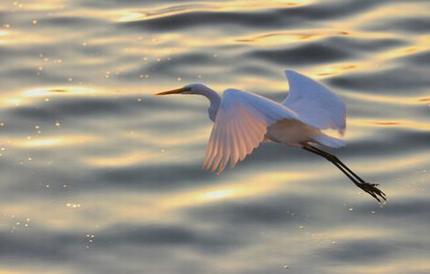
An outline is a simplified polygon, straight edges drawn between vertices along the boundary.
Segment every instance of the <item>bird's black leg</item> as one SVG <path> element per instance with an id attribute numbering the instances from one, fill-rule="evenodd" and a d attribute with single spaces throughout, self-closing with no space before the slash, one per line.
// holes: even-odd
<path id="1" fill-rule="evenodd" d="M 332 163 L 348 177 L 355 185 L 363 190 L 373 197 L 379 202 L 386 201 L 386 196 L 384 192 L 377 188 L 377 184 L 371 184 L 366 182 L 349 168 L 341 161 L 334 155 L 329 153 L 309 144 L 305 144 L 302 148 L 306 150 L 323 157 Z"/>
<path id="2" fill-rule="evenodd" d="M 348 173 L 348 171 L 343 168 L 338 162 L 333 159 L 327 154 L 324 152 L 323 152 L 313 149 L 313 147 L 307 145 L 302 148 L 304 149 L 318 155 L 323 157 L 328 160 L 333 164 L 347 176 L 354 184 L 358 186 L 361 183 L 357 181 L 357 179 L 352 176 L 352 175 Z"/>

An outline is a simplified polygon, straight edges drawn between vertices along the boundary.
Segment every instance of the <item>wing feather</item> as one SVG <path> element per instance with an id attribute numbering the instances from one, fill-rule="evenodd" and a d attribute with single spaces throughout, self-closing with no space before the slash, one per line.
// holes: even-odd
<path id="1" fill-rule="evenodd" d="M 223 135 L 227 137 L 225 138 L 223 138 L 222 141 L 222 154 L 220 154 L 220 156 L 221 160 L 218 168 L 218 172 L 220 172 L 225 169 L 226 166 L 230 158 L 231 152 L 231 132 L 225 127 L 228 127 L 229 124 L 225 124 L 227 125 L 223 125 Z"/>
<path id="2" fill-rule="evenodd" d="M 211 161 L 216 153 L 216 140 L 213 139 L 215 139 L 214 136 L 216 133 L 217 132 L 213 130 L 210 135 L 209 140 L 208 146 L 207 147 L 205 159 L 203 164 L 203 168 L 208 169 L 210 161 Z"/>
<path id="3" fill-rule="evenodd" d="M 252 145 L 252 144 L 243 127 L 243 123 L 240 122 L 236 125 L 238 126 L 237 131 L 238 129 L 238 133 L 236 137 L 238 139 L 238 143 L 240 147 L 239 160 L 237 161 L 242 161 L 246 156 L 248 154 L 247 147 Z M 242 141 L 240 141 L 239 137 L 242 137 Z"/>
<path id="4" fill-rule="evenodd" d="M 220 137 L 224 135 L 223 133 L 223 129 L 218 127 L 217 133 L 216 136 L 217 147 L 216 156 L 215 156 L 213 161 L 212 162 L 211 170 L 214 172 L 220 163 L 222 159 L 222 154 L 224 149 L 223 146 L 223 141 Z"/>
<path id="5" fill-rule="evenodd" d="M 326 87 L 312 79 L 292 70 L 286 70 L 285 73 L 289 83 L 289 96 L 281 103 L 297 113 L 299 119 L 307 124 L 322 130 L 331 128 L 337 130 L 340 134 L 344 133 L 346 126 L 346 107 L 342 99 L 332 92 Z"/>
<path id="6" fill-rule="evenodd" d="M 231 125 L 230 124 L 232 139 L 233 147 L 231 160 L 230 165 L 233 167 L 238 161 L 241 154 L 241 149 L 240 144 L 238 122 L 236 119 L 235 121 L 233 121 Z"/>
<path id="7" fill-rule="evenodd" d="M 277 121 L 285 119 L 298 119 L 297 115 L 286 107 L 281 104 L 275 102 L 261 96 L 237 90 L 230 89 L 225 91 L 215 119 L 215 123 L 210 136 L 203 167 L 213 171 L 222 172 L 229 163 L 233 167 L 237 162 L 242 160 L 256 148 L 264 140 L 267 129 L 270 125 Z"/>
<path id="8" fill-rule="evenodd" d="M 203 167 L 206 169 L 211 169 L 211 164 L 215 159 L 218 153 L 218 140 L 216 137 L 216 136 L 218 133 L 218 131 L 214 130 L 212 130 L 207 148 L 206 153 L 205 159 Z"/>

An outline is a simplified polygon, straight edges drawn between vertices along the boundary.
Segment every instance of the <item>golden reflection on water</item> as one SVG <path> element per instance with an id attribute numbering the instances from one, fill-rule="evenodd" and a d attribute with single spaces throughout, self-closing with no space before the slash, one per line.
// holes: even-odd
<path id="1" fill-rule="evenodd" d="M 144 11 L 132 10 L 122 10 L 117 13 L 115 21 L 122 22 L 132 22 L 142 20 L 146 20 L 161 17 L 170 16 L 186 12 L 192 12 L 205 11 L 209 10 L 213 12 L 217 11 L 222 12 L 235 11 L 240 10 L 241 12 L 265 9 L 296 6 L 303 5 L 307 5 L 315 1 L 305 0 L 272 0 L 266 1 L 250 0 L 246 1 L 240 0 L 236 0 L 232 1 L 228 1 L 221 4 L 216 3 L 216 2 L 200 4 L 186 4 L 174 7 L 168 6 L 163 6 L 152 9 L 148 9 Z"/>
<path id="2" fill-rule="evenodd" d="M 310 40 L 308 41 L 316 40 L 330 36 L 345 35 L 349 35 L 349 33 L 345 31 L 341 31 L 322 29 L 319 29 L 306 32 L 288 31 L 280 32 L 276 33 L 272 32 L 264 34 L 260 34 L 255 36 L 238 38 L 237 37 L 236 42 L 251 43 L 255 46 L 258 46 L 266 48 L 268 47 L 275 46 L 287 45 L 291 43 L 298 43 L 303 41 L 301 40 Z"/>
<path id="3" fill-rule="evenodd" d="M 353 63 L 335 63 L 308 70 L 309 74 L 313 74 L 321 76 L 332 76 L 339 75 L 350 72 L 364 73 L 370 70 L 378 71 L 381 63 L 386 62 L 386 60 L 394 60 L 409 56 L 412 56 L 421 52 L 427 52 L 430 48 L 430 37 L 422 37 L 414 41 L 414 46 L 406 45 L 378 52 L 374 52 L 368 59 L 364 57 L 354 61 Z M 375 94 L 368 95 L 359 93 L 360 94 L 351 94 L 351 96 L 357 96 L 366 100 L 366 96 L 372 96 L 371 100 L 383 97 L 382 101 L 387 101 L 388 102 L 398 99 L 388 96 L 383 96 Z M 417 99 L 409 97 L 406 102 L 413 102 Z"/>
<path id="4" fill-rule="evenodd" d="M 384 159 L 373 160 L 374 165 L 369 165 L 362 161 L 361 165 L 358 165 L 358 168 L 364 172 L 377 172 L 381 170 L 389 170 L 398 172 L 403 170 L 405 171 L 409 170 L 414 167 L 419 166 L 423 166 L 428 160 L 428 155 L 425 153 L 406 153 L 399 156 L 393 157 L 388 160 Z"/>
<path id="5" fill-rule="evenodd" d="M 21 106 L 32 105 L 40 102 L 41 96 L 44 102 L 49 102 L 51 96 L 58 96 L 59 93 L 52 92 L 49 88 L 37 87 L 39 88 L 35 88 L 22 92 L 17 92 L 15 91 L 3 93 L 0 97 L 0 106 L 4 108 L 12 108 Z M 57 87 L 52 89 L 55 91 L 58 90 L 67 90 L 64 88 Z"/>
<path id="6" fill-rule="evenodd" d="M 97 88 L 89 86 L 72 86 L 74 85 L 67 86 L 57 85 L 59 86 L 39 87 L 23 90 L 6 91 L 0 95 L 0 106 L 5 107 L 3 108 L 12 107 L 10 108 L 21 106 L 35 105 L 42 102 L 44 103 L 48 103 L 57 98 L 60 99 L 67 99 L 61 97 L 80 98 L 94 98 L 102 96 L 105 97 L 118 96 L 118 93 L 114 89 L 110 89 L 98 87 Z M 132 94 L 138 93 L 136 92 Z"/>
<path id="7" fill-rule="evenodd" d="M 150 162 L 154 164 L 160 164 L 175 161 L 176 156 L 169 153 L 153 152 L 146 151 L 142 150 L 121 154 L 111 155 L 105 155 L 97 157 L 95 156 L 90 156 L 82 159 L 83 163 L 94 167 L 117 168 L 136 165 L 143 162 Z M 182 160 L 181 163 L 185 163 Z"/>
<path id="8" fill-rule="evenodd" d="M 4 1 L 0 2 L 0 9 L 10 10 L 13 12 L 17 12 L 25 10 L 38 11 L 44 11 L 51 10 L 60 9 L 64 8 L 66 1 L 64 0 L 41 0 L 36 2 L 32 1 Z"/>
<path id="9" fill-rule="evenodd" d="M 349 266 L 344 264 L 340 265 L 336 265 L 326 269 L 330 271 L 330 273 L 339 274 L 349 273 L 354 274 L 359 274 L 363 273 L 370 274 L 378 274 L 385 273 L 387 274 L 392 273 L 396 273 L 403 269 L 407 269 L 409 273 L 427 273 L 430 269 L 430 263 L 426 260 L 413 258 L 409 258 L 406 260 L 401 260 L 395 259 L 388 261 L 383 265 L 372 265 L 370 268 L 369 265 L 355 266 Z"/>
<path id="10" fill-rule="evenodd" d="M 63 87 L 59 86 L 53 87 L 46 87 L 34 88 L 27 90 L 22 93 L 24 97 L 39 97 L 60 96 L 88 96 L 107 95 L 107 91 L 102 91 L 92 88 L 88 87 L 76 86 L 67 86 Z"/>
<path id="11" fill-rule="evenodd" d="M 387 121 L 383 120 L 379 121 L 364 119 L 350 119 L 349 123 L 355 126 L 370 127 L 381 128 L 381 126 L 384 127 L 394 127 L 398 129 L 415 130 L 423 131 L 425 132 L 429 132 L 430 130 L 430 124 L 426 121 L 407 120 L 403 119 L 398 119 L 394 121 Z"/>
<path id="12" fill-rule="evenodd" d="M 4 139 L 0 139 L 0 143 L 3 142 L 7 144 L 12 147 L 27 149 L 50 149 L 54 147 L 58 147 L 65 146 L 70 147 L 80 145 L 86 145 L 97 142 L 99 145 L 102 140 L 95 136 L 81 135 L 72 135 L 70 134 L 66 135 L 64 134 L 59 136 L 37 136 L 30 138 L 13 138 L 9 137 Z"/>
<path id="13" fill-rule="evenodd" d="M 131 7 L 133 1 L 111 1 L 102 8 L 74 4 L 81 1 L 44 0 L 20 2 L 0 2 L 1 12 L 27 12 L 0 25 L 0 50 L 11 51 L 10 69 L 17 69 L 15 86 L 3 90 L 0 96 L 0 106 L 6 115 L 1 116 L 0 159 L 10 166 L 8 179 L 4 179 L 5 199 L 0 201 L 3 216 L 0 227 L 8 232 L 17 219 L 31 218 L 34 229 L 45 229 L 49 232 L 67 232 L 98 231 L 119 224 L 172 224 L 189 222 L 191 226 L 216 225 L 199 219 L 185 217 L 189 210 L 228 204 L 236 201 L 248 204 L 278 195 L 294 199 L 302 197 L 303 204 L 298 205 L 305 214 L 321 213 L 317 218 L 306 218 L 321 235 L 314 238 L 339 242 L 368 240 L 373 242 L 407 238 L 409 232 L 392 224 L 399 219 L 407 221 L 407 205 L 428 200 L 425 174 L 429 159 L 423 144 L 416 148 L 406 140 L 397 140 L 406 150 L 385 154 L 384 138 L 400 132 L 412 135 L 430 133 L 430 124 L 424 108 L 430 99 L 425 94 L 428 88 L 415 92 L 414 87 L 404 93 L 382 92 L 332 87 L 352 105 L 346 140 L 351 144 L 365 141 L 371 144 L 362 151 L 339 150 L 343 160 L 382 186 L 394 207 L 406 203 L 405 213 L 381 215 L 371 228 L 361 218 L 359 225 L 353 214 L 337 216 L 325 211 L 350 203 L 366 209 L 374 205 L 365 194 L 356 189 L 328 162 L 311 156 L 295 159 L 287 153 L 281 163 L 262 164 L 268 155 L 263 152 L 258 159 L 218 176 L 213 174 L 208 181 L 185 181 L 187 177 L 177 171 L 182 180 L 175 181 L 175 174 L 171 175 L 172 181 L 161 186 L 142 175 L 127 174 L 127 167 L 134 170 L 155 168 L 167 174 L 171 166 L 198 167 L 203 159 L 206 144 L 212 124 L 209 120 L 190 126 L 196 115 L 207 116 L 206 109 L 190 111 L 187 106 L 203 106 L 207 101 L 181 98 L 154 99 L 151 93 L 196 81 L 206 82 L 219 91 L 231 86 L 260 93 L 288 91 L 288 84 L 281 71 L 284 67 L 274 62 L 243 57 L 254 50 L 294 49 L 318 43 L 323 45 L 333 38 L 371 45 L 386 41 L 394 41 L 392 46 L 370 51 L 361 48 L 341 60 L 299 64 L 294 68 L 318 80 L 388 71 L 402 66 L 402 60 L 430 51 L 430 37 L 427 33 L 408 36 L 402 32 L 366 29 L 369 22 L 377 23 L 380 18 L 400 19 L 415 16 L 428 17 L 428 11 L 415 4 L 405 3 L 378 5 L 354 13 L 350 16 L 316 19 L 309 25 L 262 27 L 241 26 L 236 29 L 216 26 L 169 32 L 139 29 L 139 22 L 194 12 L 270 13 L 274 10 L 309 6 L 318 1 L 279 0 L 265 1 L 251 0 L 217 1 L 191 4 L 145 3 Z M 55 102 L 70 102 L 98 98 L 116 104 L 127 96 L 141 98 L 141 109 L 112 113 L 94 111 L 95 115 L 69 115 L 70 125 L 58 127 L 59 131 L 36 134 L 37 117 L 27 117 L 40 110 L 50 112 L 49 104 Z M 291 220 L 292 226 L 261 224 L 270 234 L 257 245 L 252 236 L 244 240 L 250 246 L 240 246 L 240 252 L 268 252 L 279 253 L 286 248 L 277 245 L 283 238 L 293 241 L 291 254 L 298 248 L 304 257 L 324 257 L 317 247 L 304 240 L 306 233 L 296 235 L 293 227 L 303 220 Z M 369 266 L 361 262 L 343 263 L 326 258 L 320 269 L 328 268 L 327 273 L 399 273 L 399 269 L 430 269 L 430 262 L 410 258 L 384 257 Z M 99 178 L 116 172 L 142 178 L 114 182 Z M 30 268 L 1 268 L 0 273 L 36 273 L 39 267 L 36 263 Z M 16 160 L 25 157 L 30 153 L 49 156 L 19 165 Z M 70 182 L 66 184 L 56 177 L 48 184 L 50 169 L 62 173 Z M 251 71 L 262 67 L 275 74 L 272 79 Z M 81 30 L 80 18 L 90 18 L 95 25 Z M 69 80 L 75 74 L 88 74 L 87 81 Z M 326 194 L 338 200 L 317 204 Z M 61 273 L 53 264 L 42 273 Z M 145 108 L 155 100 L 160 100 L 160 108 Z M 408 110 L 425 113 L 418 117 L 407 116 Z M 194 54 L 204 57 L 201 65 L 195 63 Z M 381 143 L 380 155 L 370 150 Z M 186 125 L 170 129 L 164 124 Z M 251 230 L 244 233 L 260 235 L 260 231 Z M 163 64 L 160 71 L 148 67 Z M 20 177 L 21 169 L 32 177 Z M 21 82 L 20 73 L 31 80 Z M 128 29 L 130 21 L 138 27 Z M 398 107 L 403 109 L 399 115 L 395 112 Z M 379 106 L 387 111 L 379 114 Z M 246 224 L 233 228 L 244 229 Z M 27 114 L 19 116 L 23 108 Z M 55 130 L 55 122 L 48 123 Z M 73 125 L 84 125 L 85 130 Z M 107 253 L 96 253 L 102 258 Z M 10 190 L 15 196 L 7 197 Z M 31 56 L 24 57 L 35 48 Z M 173 112 L 169 104 L 176 105 Z M 369 113 L 363 111 L 368 106 Z"/>
<path id="14" fill-rule="evenodd" d="M 357 68 L 357 65 L 355 64 L 350 64 L 346 63 L 348 64 L 336 64 L 329 66 L 325 66 L 323 67 L 321 72 L 317 73 L 318 76 L 332 76 L 344 73 L 350 70 L 353 70 Z"/>
<path id="15" fill-rule="evenodd" d="M 36 44 L 42 45 L 55 42 L 54 38 L 44 35 L 39 34 L 36 32 L 30 33 L 17 30 L 13 29 L 9 29 L 7 30 L 0 30 L 0 45 L 7 46 L 22 45 L 29 44 L 38 45 Z"/>
<path id="16" fill-rule="evenodd" d="M 298 192 L 303 191 L 300 186 L 301 180 L 311 179 L 313 175 L 302 173 L 287 173 L 277 173 L 254 176 L 247 176 L 242 179 L 234 180 L 212 186 L 194 187 L 188 190 L 163 193 L 136 194 L 131 192 L 116 191 L 115 193 L 105 192 L 101 189 L 99 194 L 88 194 L 82 193 L 78 199 L 72 197 L 66 198 L 64 202 L 58 201 L 33 200 L 31 209 L 27 205 L 11 204 L 2 204 L 2 208 L 5 215 L 12 215 L 24 217 L 31 216 L 32 222 L 58 230 L 73 228 L 87 230 L 95 227 L 99 229 L 121 221 L 136 220 L 149 221 L 154 220 L 161 221 L 170 221 L 181 217 L 176 214 L 183 209 L 201 206 L 231 200 L 237 200 L 267 195 L 284 188 L 289 182 L 294 182 L 294 188 L 289 192 Z M 62 217 L 67 213 L 67 218 Z"/>
<path id="17" fill-rule="evenodd" d="M 156 133 L 145 131 L 133 132 L 135 131 L 118 133 L 120 137 L 126 140 L 136 140 L 134 141 L 145 140 L 150 143 L 152 142 L 156 143 L 161 147 L 167 148 L 170 147 L 178 147 L 193 144 L 198 144 L 206 141 L 208 138 L 210 130 L 209 128 L 210 124 L 208 124 L 207 127 L 203 127 L 195 129 L 187 129 L 187 133 L 183 132 L 160 133 Z M 177 117 L 165 120 L 160 120 L 156 119 L 155 121 L 159 121 L 160 124 L 163 121 L 180 121 L 181 119 Z M 188 119 L 191 117 L 187 115 L 185 118 Z M 182 115 L 177 115 L 180 117 Z"/>
<path id="18" fill-rule="evenodd" d="M 384 51 L 377 55 L 377 59 L 374 61 L 378 61 L 381 62 L 384 60 L 397 59 L 408 56 L 414 55 L 421 52 L 424 52 L 430 49 L 430 36 L 424 36 L 416 39 L 413 42 L 414 45 L 412 46 L 408 44 L 402 47 L 400 47 L 390 50 Z"/>
<path id="19" fill-rule="evenodd" d="M 373 239 L 374 240 L 384 236 L 387 237 L 395 237 L 396 235 L 395 230 L 388 228 L 372 228 L 356 226 L 352 227 L 353 226 L 342 227 L 337 229 L 334 234 L 335 236 L 335 240 L 337 241 L 359 240 L 365 238 Z M 324 231 L 321 233 L 330 233 L 330 231 Z"/>
<path id="20" fill-rule="evenodd" d="M 293 181 L 299 181 L 310 177 L 301 173 L 286 173 L 281 176 L 277 173 L 269 174 L 265 173 L 264 175 L 257 175 L 240 180 L 235 180 L 230 183 L 217 184 L 217 186 L 213 187 L 196 188 L 195 190 L 180 193 L 161 199 L 159 204 L 157 207 L 170 210 L 175 210 L 186 207 L 215 202 L 222 200 L 234 199 L 241 199 L 252 196 L 268 194 L 281 186 L 286 184 L 288 180 Z"/>

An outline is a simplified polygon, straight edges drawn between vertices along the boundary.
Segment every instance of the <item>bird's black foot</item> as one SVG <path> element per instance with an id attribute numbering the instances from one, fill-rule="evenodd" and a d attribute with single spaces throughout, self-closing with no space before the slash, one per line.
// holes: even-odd
<path id="1" fill-rule="evenodd" d="M 387 199 L 386 195 L 383 191 L 378 188 L 377 189 L 378 184 L 372 184 L 364 182 L 361 183 L 355 184 L 364 191 L 366 192 L 373 197 L 380 203 L 382 203 L 386 201 Z"/>

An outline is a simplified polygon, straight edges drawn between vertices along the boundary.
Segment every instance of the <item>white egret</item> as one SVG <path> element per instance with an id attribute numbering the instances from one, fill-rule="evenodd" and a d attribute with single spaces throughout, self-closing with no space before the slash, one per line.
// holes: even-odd
<path id="1" fill-rule="evenodd" d="M 298 147 L 323 157 L 332 163 L 341 171 L 357 186 L 372 196 L 379 202 L 386 201 L 386 195 L 374 184 L 367 183 L 334 155 L 316 146 L 336 148 L 346 145 L 343 140 L 327 135 L 323 131 L 329 129 L 337 130 L 342 136 L 346 127 L 346 108 L 343 101 L 326 87 L 310 78 L 292 70 L 286 70 L 285 74 L 289 82 L 289 95 L 280 103 L 255 94 L 234 89 L 225 90 L 222 97 L 213 90 L 202 84 L 190 84 L 178 89 L 158 93 L 155 95 L 186 94 L 204 95 L 210 101 L 209 117 L 214 123 L 207 148 L 203 167 L 221 173 L 229 162 L 232 168 L 237 162 L 242 160 L 264 141 L 268 141 Z"/>

